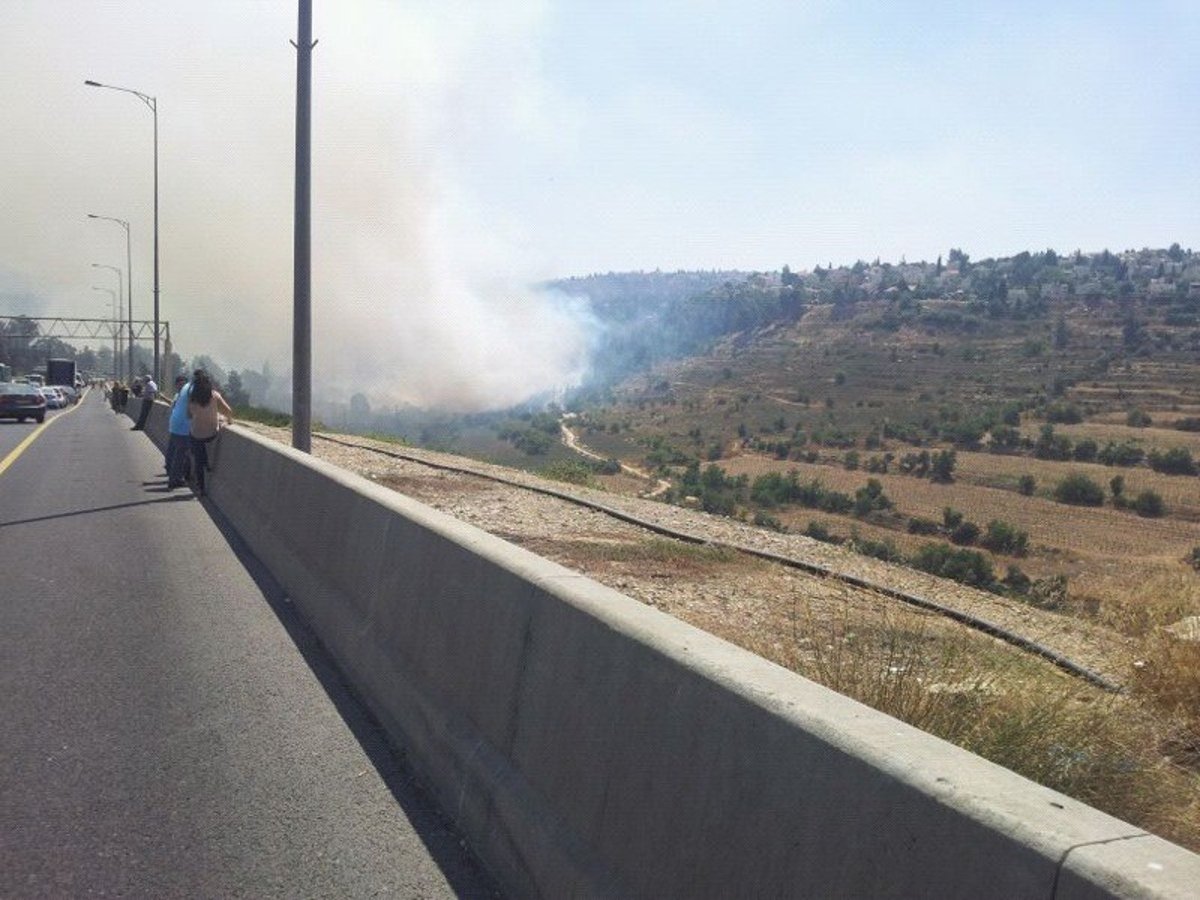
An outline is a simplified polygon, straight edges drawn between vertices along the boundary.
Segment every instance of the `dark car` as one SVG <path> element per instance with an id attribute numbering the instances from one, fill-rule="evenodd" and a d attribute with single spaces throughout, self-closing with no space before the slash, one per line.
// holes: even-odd
<path id="1" fill-rule="evenodd" d="M 44 421 L 47 405 L 46 398 L 39 391 L 37 386 L 26 383 L 1 382 L 0 387 L 0 418 L 15 418 L 21 423 L 27 418 L 33 418 L 39 423 Z"/>

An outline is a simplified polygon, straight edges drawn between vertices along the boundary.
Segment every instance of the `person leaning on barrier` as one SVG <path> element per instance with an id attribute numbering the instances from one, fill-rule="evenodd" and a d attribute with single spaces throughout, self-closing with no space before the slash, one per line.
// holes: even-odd
<path id="1" fill-rule="evenodd" d="M 141 387 L 142 406 L 137 421 L 131 430 L 143 430 L 146 424 L 158 391 L 157 385 L 151 375 L 146 375 Z"/>
<path id="2" fill-rule="evenodd" d="M 231 424 L 233 420 L 233 410 L 218 391 L 214 390 L 212 380 L 205 369 L 197 369 L 193 376 L 187 406 L 187 414 L 190 421 L 190 429 L 193 464 L 199 496 L 205 496 L 205 474 L 208 467 L 208 445 L 218 436 L 221 425 L 221 414 L 225 416 L 227 423 Z"/>
<path id="3" fill-rule="evenodd" d="M 173 402 L 169 419 L 168 440 L 165 452 L 165 461 L 168 480 L 168 490 L 182 486 L 185 482 L 185 475 L 189 449 L 190 435 L 190 426 L 187 407 L 192 385 L 184 374 L 176 375 L 174 386 L 176 395 Z"/>

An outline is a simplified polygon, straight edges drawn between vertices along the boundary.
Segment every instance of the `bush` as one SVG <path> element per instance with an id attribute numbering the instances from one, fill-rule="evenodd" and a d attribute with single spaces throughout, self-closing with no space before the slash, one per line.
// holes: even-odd
<path id="1" fill-rule="evenodd" d="M 1196 571 L 1200 572 L 1200 546 L 1195 546 L 1191 551 L 1189 555 L 1185 558 L 1186 562 L 1193 567 Z"/>
<path id="2" fill-rule="evenodd" d="M 1031 578 L 1024 574 L 1020 568 L 1014 565 L 1009 565 L 1003 582 L 1006 587 L 1014 593 L 1021 595 L 1027 594 L 1032 584 Z"/>
<path id="3" fill-rule="evenodd" d="M 1042 579 L 1034 580 L 1027 591 L 1028 598 L 1033 604 L 1046 609 L 1057 610 L 1065 607 L 1068 599 L 1068 580 L 1066 575 L 1059 574 Z"/>
<path id="4" fill-rule="evenodd" d="M 893 542 L 889 540 L 878 541 L 860 538 L 855 538 L 852 542 L 852 548 L 858 553 L 885 561 L 899 561 L 904 558 Z"/>
<path id="5" fill-rule="evenodd" d="M 808 524 L 804 532 L 806 536 L 825 543 L 841 543 L 829 530 L 824 524 L 815 520 L 811 520 Z"/>
<path id="6" fill-rule="evenodd" d="M 956 510 L 948 506 L 943 509 L 943 524 L 946 529 L 952 530 L 962 523 L 964 517 L 962 512 Z"/>
<path id="7" fill-rule="evenodd" d="M 893 504 L 883 492 L 882 485 L 878 479 L 870 478 L 865 486 L 856 491 L 854 502 L 854 511 L 857 516 L 864 516 L 875 510 L 889 509 Z"/>
<path id="8" fill-rule="evenodd" d="M 1157 449 L 1151 451 L 1148 458 L 1149 464 L 1154 471 L 1166 474 L 1194 475 L 1198 472 L 1190 451 L 1182 447 L 1176 447 L 1160 453 Z"/>
<path id="9" fill-rule="evenodd" d="M 1127 416 L 1127 424 L 1132 427 L 1142 428 L 1149 427 L 1152 423 L 1152 419 L 1148 413 L 1140 409 L 1134 409 L 1129 412 Z"/>
<path id="10" fill-rule="evenodd" d="M 1081 462 L 1093 462 L 1096 458 L 1098 454 L 1098 445 L 1096 441 L 1091 439 L 1083 439 L 1076 443 L 1074 447 L 1073 454 L 1075 460 Z"/>
<path id="11" fill-rule="evenodd" d="M 1019 477 L 1018 489 L 1021 494 L 1025 496 L 1032 496 L 1036 486 L 1036 480 L 1033 475 L 1026 474 Z"/>
<path id="12" fill-rule="evenodd" d="M 924 544 L 910 561 L 913 566 L 924 571 L 969 585 L 986 588 L 995 583 L 994 571 L 987 557 L 977 551 L 967 550 L 957 550 L 945 544 Z"/>
<path id="13" fill-rule="evenodd" d="M 1072 473 L 1064 478 L 1054 489 L 1054 496 L 1057 501 L 1065 504 L 1087 506 L 1102 506 L 1104 501 L 1104 492 L 1100 485 L 1084 474 L 1078 473 Z"/>
<path id="14" fill-rule="evenodd" d="M 1172 423 L 1172 427 L 1178 430 L 1188 432 L 1200 432 L 1200 418 L 1196 417 L 1189 417 L 1179 419 Z"/>
<path id="15" fill-rule="evenodd" d="M 988 523 L 986 532 L 979 542 L 983 547 L 997 553 L 1015 556 L 1023 556 L 1027 551 L 1029 533 L 1001 520 L 993 520 Z"/>
<path id="16" fill-rule="evenodd" d="M 1101 464 L 1125 467 L 1135 466 L 1143 460 L 1145 453 L 1141 448 L 1129 442 L 1118 444 L 1110 442 L 1097 454 L 1097 459 Z"/>
<path id="17" fill-rule="evenodd" d="M 907 529 L 909 533 L 926 535 L 939 533 L 941 527 L 936 521 L 916 516 L 909 518 Z"/>
<path id="18" fill-rule="evenodd" d="M 1161 496 L 1152 490 L 1142 490 L 1134 500 L 1132 505 L 1137 515 L 1145 517 L 1162 517 L 1166 512 L 1166 508 Z"/>
<path id="19" fill-rule="evenodd" d="M 951 449 L 936 452 L 932 455 L 930 477 L 932 481 L 939 483 L 953 483 L 953 474 L 956 464 L 956 452 Z"/>
<path id="20" fill-rule="evenodd" d="M 1045 417 L 1047 422 L 1062 424 L 1077 424 L 1083 421 L 1083 415 L 1079 408 L 1073 404 L 1053 404 L 1047 408 Z"/>
<path id="21" fill-rule="evenodd" d="M 974 543 L 980 534 L 980 527 L 974 523 L 965 520 L 955 527 L 950 534 L 950 538 L 953 543 L 960 545 L 969 545 Z"/>
<path id="22" fill-rule="evenodd" d="M 1068 437 L 1055 434 L 1053 425 L 1047 424 L 1041 430 L 1039 437 L 1034 446 L 1034 455 L 1040 459 L 1064 461 L 1070 459 L 1072 454 L 1072 443 Z"/>

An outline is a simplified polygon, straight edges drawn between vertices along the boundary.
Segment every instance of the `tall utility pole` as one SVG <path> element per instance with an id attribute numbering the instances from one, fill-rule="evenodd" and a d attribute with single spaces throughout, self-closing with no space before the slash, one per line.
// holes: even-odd
<path id="1" fill-rule="evenodd" d="M 83 83 L 88 86 L 119 91 L 137 96 L 149 108 L 153 115 L 153 203 L 154 217 L 153 240 L 154 253 L 153 272 L 154 339 L 154 367 L 153 376 L 157 383 L 162 384 L 161 374 L 159 370 L 159 332 L 160 328 L 159 303 L 159 238 L 158 157 L 158 122 L 156 97 L 132 89 L 105 84 L 89 79 Z"/>
<path id="2" fill-rule="evenodd" d="M 311 293 L 310 225 L 311 221 L 310 186 L 311 154 L 311 60 L 313 46 L 311 0 L 299 0 L 297 41 L 292 42 L 297 51 L 294 249 L 294 314 L 293 361 L 292 447 L 307 453 L 311 450 Z"/>
<path id="3" fill-rule="evenodd" d="M 134 366 L 134 345 L 132 303 L 131 237 L 130 232 L 130 223 L 126 220 L 114 217 L 98 215 L 89 213 L 88 218 L 99 220 L 112 221 L 122 226 L 126 233 L 127 255 L 126 280 L 127 314 L 128 340 L 128 371 L 131 380 Z M 157 289 L 155 294 L 157 298 Z"/>

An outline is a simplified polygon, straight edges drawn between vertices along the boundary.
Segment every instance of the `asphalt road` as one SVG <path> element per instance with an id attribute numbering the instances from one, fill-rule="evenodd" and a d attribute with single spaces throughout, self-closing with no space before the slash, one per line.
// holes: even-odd
<path id="1" fill-rule="evenodd" d="M 30 419 L 20 423 L 13 419 L 0 419 L 0 461 L 4 460 L 12 450 L 31 433 L 38 428 L 38 424 Z M 46 421 L 50 420 L 62 414 L 66 410 L 48 410 L 46 414 Z"/>
<path id="2" fill-rule="evenodd" d="M 93 393 L 42 431 L 0 478 L 0 897 L 83 896 L 496 897 L 493 886 L 360 705 L 345 690 L 327 658 L 274 585 L 213 510 L 186 491 L 166 492 L 161 453 Z M 16 443 L 0 425 L 0 466 Z M 21 439 L 37 426 L 20 425 Z"/>

